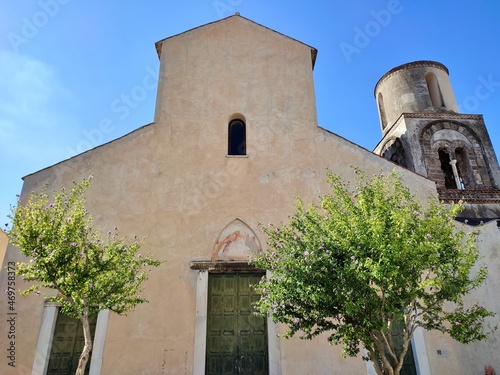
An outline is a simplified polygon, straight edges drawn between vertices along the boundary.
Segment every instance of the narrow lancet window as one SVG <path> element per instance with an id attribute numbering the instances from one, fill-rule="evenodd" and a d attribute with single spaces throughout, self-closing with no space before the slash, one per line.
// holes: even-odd
<path id="1" fill-rule="evenodd" d="M 245 123 L 241 120 L 237 119 L 230 122 L 228 128 L 228 155 L 246 155 L 246 128 Z"/>
<path id="2" fill-rule="evenodd" d="M 451 162 L 450 156 L 446 150 L 440 149 L 438 152 L 442 171 L 444 175 L 444 182 L 445 188 L 450 189 L 457 189 L 457 186 L 454 173 Z"/>
<path id="3" fill-rule="evenodd" d="M 461 189 L 471 189 L 475 188 L 474 184 L 474 180 L 473 178 L 467 153 L 463 148 L 456 148 L 455 152 L 457 163 L 457 172 L 458 172 L 461 184 Z"/>
<path id="4" fill-rule="evenodd" d="M 378 101 L 377 99 L 379 110 L 380 120 L 382 125 L 382 129 L 385 129 L 387 125 L 387 120 L 385 110 L 384 102 L 382 93 L 379 93 L 378 96 Z"/>
<path id="5" fill-rule="evenodd" d="M 443 98 L 441 93 L 436 75 L 434 73 L 428 72 L 425 76 L 427 86 L 431 101 L 433 107 L 437 108 L 444 107 L 444 103 Z"/>

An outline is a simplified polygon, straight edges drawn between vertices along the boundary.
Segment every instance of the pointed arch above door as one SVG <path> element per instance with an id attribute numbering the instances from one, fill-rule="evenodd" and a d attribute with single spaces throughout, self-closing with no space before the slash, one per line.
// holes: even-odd
<path id="1" fill-rule="evenodd" d="M 211 258 L 212 261 L 220 260 L 229 261 L 239 260 L 241 261 L 246 260 L 261 252 L 261 245 L 254 231 L 245 223 L 237 218 L 229 223 L 220 233 L 213 247 Z"/>

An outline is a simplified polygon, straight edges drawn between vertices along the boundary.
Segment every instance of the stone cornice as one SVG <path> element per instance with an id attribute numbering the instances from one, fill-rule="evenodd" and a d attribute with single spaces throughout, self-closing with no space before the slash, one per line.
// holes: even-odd
<path id="1" fill-rule="evenodd" d="M 457 202 L 461 200 L 468 204 L 496 204 L 500 203 L 500 190 L 492 189 L 474 189 L 469 190 L 453 189 L 439 189 L 438 191 L 439 199 L 446 202 Z"/>
<path id="2" fill-rule="evenodd" d="M 190 261 L 190 269 L 197 270 L 213 272 L 230 272 L 253 273 L 260 272 L 264 273 L 265 271 L 257 268 L 244 261 L 222 261 L 200 260 L 195 261 Z"/>
<path id="3" fill-rule="evenodd" d="M 455 120 L 459 119 L 466 120 L 482 120 L 483 116 L 479 114 L 465 114 L 450 112 L 419 112 L 417 113 L 402 113 L 400 117 L 413 118 L 434 118 L 440 120 L 453 119 Z M 395 123 L 399 122 L 399 117 L 398 119 Z"/>
<path id="4" fill-rule="evenodd" d="M 383 135 L 379 143 L 375 146 L 374 150 L 378 148 L 381 144 L 386 142 L 387 135 L 405 118 L 413 118 L 432 119 L 444 121 L 449 120 L 475 120 L 484 121 L 482 115 L 478 114 L 465 114 L 449 112 L 419 112 L 415 113 L 402 113 L 394 123 L 389 126 L 384 130 Z"/>

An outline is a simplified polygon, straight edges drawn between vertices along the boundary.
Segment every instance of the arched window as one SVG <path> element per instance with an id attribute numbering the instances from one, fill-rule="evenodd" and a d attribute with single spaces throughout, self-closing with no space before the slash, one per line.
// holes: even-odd
<path id="1" fill-rule="evenodd" d="M 379 113 L 382 126 L 382 129 L 385 129 L 387 125 L 387 122 L 383 97 L 382 93 L 379 93 L 378 96 L 378 101 Z"/>
<path id="2" fill-rule="evenodd" d="M 439 149 L 438 151 L 440 163 L 441 165 L 441 169 L 444 175 L 444 182 L 445 188 L 450 189 L 457 189 L 456 181 L 451 164 L 451 159 L 449 153 L 443 149 Z"/>
<path id="3" fill-rule="evenodd" d="M 439 108 L 440 107 L 444 107 L 444 104 L 441 92 L 439 86 L 437 78 L 435 74 L 431 72 L 427 72 L 425 76 L 427 86 L 431 101 L 433 107 Z"/>
<path id="4" fill-rule="evenodd" d="M 474 179 L 473 178 L 467 153 L 464 148 L 460 148 L 455 149 L 455 153 L 457 162 L 457 170 L 461 183 L 461 189 L 475 189 Z"/>
<path id="5" fill-rule="evenodd" d="M 228 155 L 246 155 L 246 125 L 242 120 L 236 119 L 230 122 L 228 128 Z"/>

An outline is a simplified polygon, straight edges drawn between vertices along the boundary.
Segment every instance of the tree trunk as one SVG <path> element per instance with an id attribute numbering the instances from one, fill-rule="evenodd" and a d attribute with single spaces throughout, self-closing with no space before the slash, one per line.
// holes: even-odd
<path id="1" fill-rule="evenodd" d="M 377 331 L 370 333 L 371 338 L 372 336 L 373 344 L 372 351 L 369 351 L 370 359 L 371 357 L 372 362 L 376 363 L 375 369 L 378 375 L 395 375 L 390 359 L 387 356 L 387 352 L 385 348 L 385 343 L 380 338 L 381 334 Z"/>
<path id="2" fill-rule="evenodd" d="M 83 327 L 84 337 L 85 342 L 83 350 L 80 356 L 78 366 L 75 375 L 84 375 L 85 369 L 88 361 L 90 357 L 90 353 L 92 348 L 92 338 L 90 333 L 89 316 L 88 306 L 84 306 L 84 314 L 80 318 Z"/>

